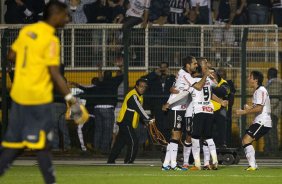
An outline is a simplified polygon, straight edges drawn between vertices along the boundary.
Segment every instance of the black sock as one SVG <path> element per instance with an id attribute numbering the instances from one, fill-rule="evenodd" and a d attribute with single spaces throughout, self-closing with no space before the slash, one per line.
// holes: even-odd
<path id="1" fill-rule="evenodd" d="M 1 154 L 0 157 L 0 176 L 2 176 L 5 172 L 9 168 L 12 163 L 17 157 L 17 155 L 18 157 L 20 153 L 21 154 L 23 150 L 21 149 L 5 149 L 7 148 L 3 149 Z"/>
<path id="2" fill-rule="evenodd" d="M 51 155 L 50 151 L 46 149 L 42 150 L 39 150 L 37 153 L 37 158 L 41 172 L 44 178 L 46 184 L 54 184 L 55 182 L 55 178 L 54 169 L 52 164 Z"/>

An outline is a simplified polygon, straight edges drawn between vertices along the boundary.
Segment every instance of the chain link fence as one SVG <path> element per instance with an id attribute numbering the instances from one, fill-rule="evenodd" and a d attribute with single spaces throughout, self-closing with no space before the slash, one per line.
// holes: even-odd
<path id="1" fill-rule="evenodd" d="M 252 92 L 247 83 L 247 79 L 248 75 L 251 70 L 258 70 L 262 71 L 265 77 L 264 85 L 267 81 L 267 70 L 271 67 L 277 68 L 281 79 L 282 31 L 274 25 L 252 26 L 233 26 L 227 30 L 224 26 L 176 25 L 167 25 L 161 26 L 155 25 L 144 30 L 137 26 L 131 33 L 131 43 L 129 55 L 129 87 L 133 87 L 136 80 L 140 77 L 148 74 L 158 68 L 161 62 L 165 62 L 169 63 L 170 74 L 175 74 L 181 66 L 181 62 L 182 58 L 189 55 L 193 55 L 197 57 L 206 57 L 215 68 L 224 68 L 227 72 L 227 79 L 233 80 L 237 91 L 234 104 L 233 109 L 237 109 L 241 107 L 242 102 L 251 102 Z M 108 70 L 117 71 L 116 63 L 122 58 L 122 38 L 121 25 L 94 24 L 96 25 L 86 24 L 88 25 L 68 25 L 64 29 L 58 30 L 57 34 L 61 42 L 61 62 L 65 64 L 66 69 L 65 76 L 68 81 L 72 81 L 84 85 L 90 85 L 92 77 L 98 77 L 98 66 L 102 66 L 102 70 Z M 233 116 L 232 123 L 233 137 L 231 145 L 236 146 L 240 146 L 240 138 L 248 124 L 252 122 L 252 116 L 248 116 L 247 120 Z M 1 39 L 5 38 L 8 42 L 4 47 L 9 47 L 16 37 L 21 26 L 5 25 L 0 28 Z M 279 144 L 281 147 L 282 137 L 282 123 L 280 114 L 278 128 Z M 263 151 L 263 139 L 262 142 L 257 144 L 257 150 Z M 10 80 L 7 80 L 7 86 L 1 86 L 9 89 L 11 85 Z M 149 100 L 157 100 L 158 96 L 153 96 Z M 242 39 L 247 32 L 246 40 Z M 1 51 L 3 49 L 3 45 L 1 45 Z M 151 111 L 150 107 L 146 107 Z"/>

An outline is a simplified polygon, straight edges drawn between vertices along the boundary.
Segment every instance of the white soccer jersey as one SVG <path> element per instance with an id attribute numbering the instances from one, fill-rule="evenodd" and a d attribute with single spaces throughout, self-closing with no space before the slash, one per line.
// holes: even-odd
<path id="1" fill-rule="evenodd" d="M 188 101 L 187 105 L 188 105 L 186 110 L 185 117 L 192 117 L 193 115 L 193 110 L 192 97 L 190 93 L 188 96 Z"/>
<path id="2" fill-rule="evenodd" d="M 214 105 L 211 103 L 211 95 L 212 97 L 211 88 L 211 84 L 213 83 L 210 78 L 207 78 L 207 79 L 204 86 L 201 91 L 199 91 L 195 89 L 193 89 L 191 94 L 192 98 L 193 108 L 193 112 L 194 114 L 201 113 L 208 113 L 213 114 Z M 201 80 L 201 78 L 194 78 L 198 81 L 197 82 Z"/>
<path id="3" fill-rule="evenodd" d="M 129 3 L 130 1 L 130 6 L 126 13 L 127 16 L 140 17 L 140 19 L 143 15 L 145 9 L 149 9 L 150 5 L 150 1 L 152 0 L 130 0 Z"/>
<path id="4" fill-rule="evenodd" d="M 195 81 L 189 73 L 182 69 L 180 69 L 177 75 L 175 84 L 174 86 L 180 93 L 186 90 L 190 90 L 191 86 L 195 83 Z M 183 99 L 173 104 L 172 104 L 170 108 L 173 110 L 187 110 L 188 98 L 183 98 Z M 168 101 L 172 98 L 176 98 L 174 97 L 178 94 L 171 94 Z"/>
<path id="5" fill-rule="evenodd" d="M 262 105 L 263 107 L 263 108 L 262 112 L 255 115 L 255 119 L 254 119 L 253 123 L 257 123 L 262 124 L 266 127 L 272 127 L 272 123 L 270 113 L 271 115 L 271 108 L 269 95 L 265 87 L 263 86 L 259 86 L 255 92 L 254 92 L 252 101 L 253 105 L 254 106 L 258 105 Z"/>

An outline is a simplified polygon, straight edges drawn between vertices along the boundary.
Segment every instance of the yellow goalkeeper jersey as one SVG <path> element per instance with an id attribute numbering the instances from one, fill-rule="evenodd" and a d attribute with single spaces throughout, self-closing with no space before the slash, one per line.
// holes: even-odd
<path id="1" fill-rule="evenodd" d="M 48 68 L 50 66 L 59 66 L 60 51 L 60 47 L 59 40 L 55 34 L 55 29 L 51 26 L 44 22 L 39 22 L 34 24 L 29 25 L 22 28 L 17 38 L 12 45 L 12 50 L 16 52 L 16 58 L 15 75 L 10 95 L 15 102 L 22 105 L 37 105 L 49 103 L 53 101 L 53 85 L 50 74 Z"/>

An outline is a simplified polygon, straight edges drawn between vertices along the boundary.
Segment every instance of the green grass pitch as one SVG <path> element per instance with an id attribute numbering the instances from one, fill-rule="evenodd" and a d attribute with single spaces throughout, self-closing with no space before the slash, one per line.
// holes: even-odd
<path id="1" fill-rule="evenodd" d="M 185 183 L 194 184 L 268 184 L 282 184 L 282 167 L 262 167 L 257 171 L 245 171 L 243 167 L 222 166 L 219 170 L 215 171 L 161 171 L 160 167 L 148 166 L 56 166 L 57 183 L 60 184 L 150 184 L 187 184 Z M 41 174 L 36 166 L 14 166 L 2 177 L 0 179 L 0 184 L 41 184 L 43 181 Z"/>

